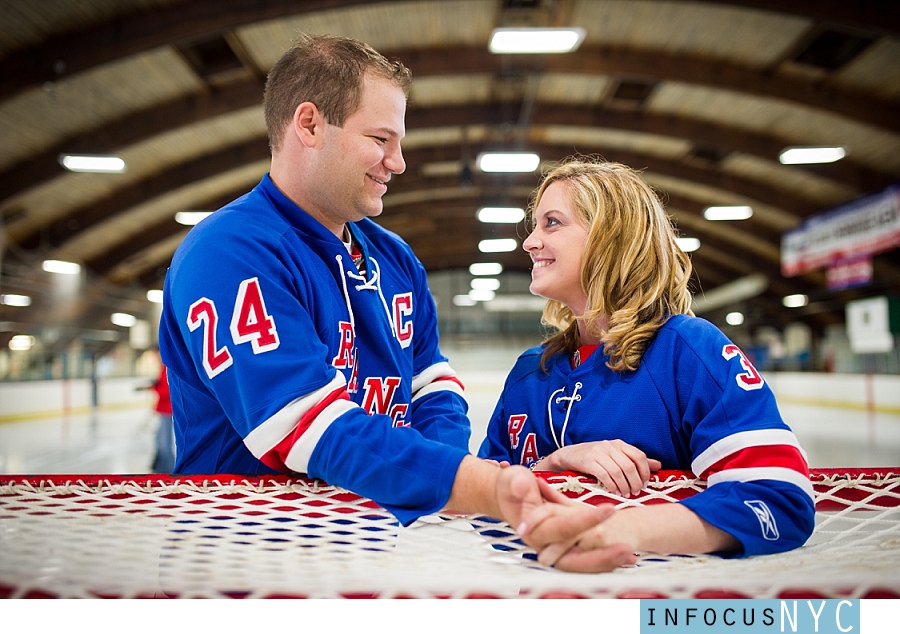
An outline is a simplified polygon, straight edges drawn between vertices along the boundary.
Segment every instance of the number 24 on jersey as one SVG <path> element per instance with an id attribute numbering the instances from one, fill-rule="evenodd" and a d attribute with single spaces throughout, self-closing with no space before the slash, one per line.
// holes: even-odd
<path id="1" fill-rule="evenodd" d="M 267 312 L 257 277 L 241 282 L 235 302 L 230 325 L 230 330 L 234 344 L 238 345 L 249 342 L 252 346 L 254 355 L 276 349 L 279 345 L 279 339 L 274 320 Z M 192 332 L 203 326 L 203 365 L 210 380 L 233 364 L 233 358 L 226 345 L 219 348 L 216 339 L 218 316 L 215 303 L 204 296 L 192 304 L 188 310 L 187 325 Z"/>

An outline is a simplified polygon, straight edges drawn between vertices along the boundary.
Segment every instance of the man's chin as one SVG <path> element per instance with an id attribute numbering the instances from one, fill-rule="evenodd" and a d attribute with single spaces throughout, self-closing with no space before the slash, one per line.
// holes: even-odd
<path id="1" fill-rule="evenodd" d="M 381 215 L 383 211 L 383 205 L 378 205 L 371 207 L 365 211 L 365 217 L 373 218 Z"/>

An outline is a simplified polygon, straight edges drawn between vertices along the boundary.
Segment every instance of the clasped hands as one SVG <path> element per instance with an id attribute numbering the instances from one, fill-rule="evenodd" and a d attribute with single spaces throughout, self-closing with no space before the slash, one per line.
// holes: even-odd
<path id="1" fill-rule="evenodd" d="M 510 467 L 505 464 L 498 485 L 498 498 L 504 517 L 527 544 L 536 550 L 541 563 L 563 570 L 579 572 L 603 572 L 636 562 L 637 537 L 622 529 L 623 523 L 611 520 L 618 512 L 612 504 L 593 506 L 571 500 L 522 467 Z M 576 471 L 593 475 L 611 492 L 625 496 L 636 495 L 647 482 L 651 472 L 660 469 L 659 461 L 649 459 L 639 450 L 621 441 L 600 441 L 564 447 L 544 459 L 539 466 L 554 471 Z"/>

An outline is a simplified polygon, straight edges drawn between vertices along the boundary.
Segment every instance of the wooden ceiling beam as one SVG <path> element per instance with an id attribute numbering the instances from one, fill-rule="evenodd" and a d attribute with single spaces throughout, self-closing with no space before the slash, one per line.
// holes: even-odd
<path id="1" fill-rule="evenodd" d="M 71 151 L 106 153 L 146 139 L 168 130 L 166 123 L 174 129 L 198 123 L 208 117 L 219 116 L 258 103 L 259 83 L 250 91 L 251 84 L 242 82 L 240 86 L 226 91 L 227 99 L 219 104 L 214 96 L 195 96 L 148 109 L 56 144 L 50 149 L 39 153 L 0 172 L 0 201 L 64 173 L 57 160 L 60 153 Z M 781 149 L 790 144 L 790 140 L 681 116 L 622 111 L 597 107 L 550 104 L 536 104 L 532 124 L 543 126 L 594 127 L 670 137 L 720 149 L 725 153 L 740 152 L 775 162 Z M 428 108 L 411 108 L 407 116 L 407 131 L 436 127 L 461 127 L 475 125 L 501 125 L 509 122 L 509 105 L 492 103 Z M 881 188 L 897 180 L 892 175 L 878 171 L 849 158 L 832 164 L 813 166 L 791 166 L 784 169 L 799 169 L 849 186 L 861 193 Z M 518 117 L 518 106 L 514 106 L 513 116 Z"/>
<path id="2" fill-rule="evenodd" d="M 365 0 L 268 0 L 264 2 L 247 2 L 243 0 L 193 0 L 162 7 L 119 15 L 74 31 L 55 34 L 42 42 L 13 52 L 0 61 L 0 75 L 5 79 L 0 86 L 0 100 L 28 88 L 58 80 L 109 62 L 156 48 L 194 40 L 257 22 L 366 4 Z"/>
<path id="3" fill-rule="evenodd" d="M 192 159 L 182 164 L 171 166 L 159 173 L 110 193 L 105 199 L 91 202 L 67 214 L 47 227 L 18 238 L 16 243 L 23 249 L 58 248 L 84 231 L 164 193 L 221 174 L 252 162 L 264 160 L 269 156 L 267 141 L 262 138 L 257 138 Z M 714 171 L 696 168 L 660 158 L 626 151 L 606 151 L 606 157 L 633 165 L 637 168 L 648 167 L 652 170 L 673 177 L 724 189 L 745 197 L 756 196 L 761 203 L 788 209 L 792 213 L 809 211 L 815 207 L 808 200 L 785 191 L 737 177 L 716 175 Z M 407 164 L 414 165 L 445 161 L 459 161 L 462 149 L 454 145 L 414 149 L 406 152 Z M 421 180 L 414 181 L 411 174 L 397 176 L 397 183 L 389 186 L 388 205 L 392 194 L 413 191 L 413 183 L 425 187 L 431 186 Z M 558 160 L 571 153 L 571 148 L 542 144 L 528 146 L 538 151 L 548 160 Z M 538 183 L 536 174 L 528 186 L 532 188 Z M 495 185 L 501 189 L 505 183 L 498 177 Z M 583 147 L 585 153 L 599 148 Z M 483 147 L 477 144 L 472 149 L 477 152 Z"/>

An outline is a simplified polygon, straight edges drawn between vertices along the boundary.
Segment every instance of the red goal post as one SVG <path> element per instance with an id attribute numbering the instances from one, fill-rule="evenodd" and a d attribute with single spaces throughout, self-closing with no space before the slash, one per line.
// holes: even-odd
<path id="1" fill-rule="evenodd" d="M 900 598 L 900 468 L 817 469 L 810 472 L 817 500 L 816 530 L 805 547 L 786 553 L 740 559 L 643 554 L 635 566 L 593 575 L 561 572 L 541 566 L 506 524 L 480 516 L 433 515 L 404 528 L 374 502 L 319 481 L 296 477 L 75 475 L 0 476 L 0 597 L 410 597 L 773 598 L 821 597 Z M 608 494 L 593 478 L 572 474 L 539 474 L 570 497 L 594 504 L 611 502 L 620 506 L 674 502 L 703 490 L 705 484 L 686 472 L 667 471 L 656 474 L 638 498 L 627 499 Z"/>

